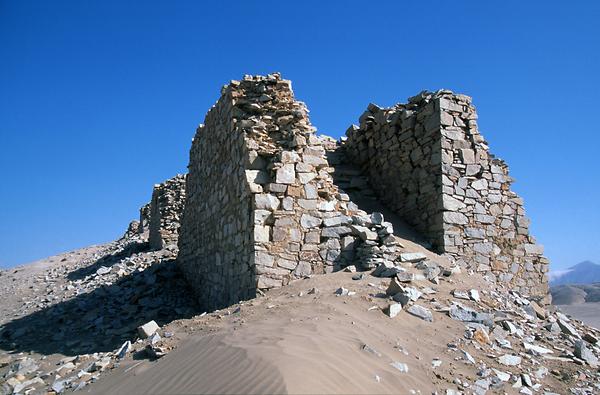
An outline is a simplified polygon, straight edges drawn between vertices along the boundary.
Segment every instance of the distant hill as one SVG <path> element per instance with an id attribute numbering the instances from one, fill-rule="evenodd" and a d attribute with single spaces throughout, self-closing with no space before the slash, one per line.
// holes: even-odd
<path id="1" fill-rule="evenodd" d="M 583 284 L 561 285 L 552 286 L 551 289 L 552 299 L 552 303 L 556 305 L 569 305 L 587 303 L 600 302 L 600 282 L 593 284 Z"/>
<path id="2" fill-rule="evenodd" d="M 549 277 L 552 296 L 552 303 L 556 305 L 570 305 L 595 302 L 600 302 L 600 265 L 590 261 L 584 261 L 565 270 L 553 271 L 549 273 Z"/>
<path id="3" fill-rule="evenodd" d="M 571 284 L 585 284 L 600 283 L 600 265 L 594 263 L 590 261 L 584 261 L 565 270 L 553 271 L 549 273 L 550 286 L 553 286 Z"/>

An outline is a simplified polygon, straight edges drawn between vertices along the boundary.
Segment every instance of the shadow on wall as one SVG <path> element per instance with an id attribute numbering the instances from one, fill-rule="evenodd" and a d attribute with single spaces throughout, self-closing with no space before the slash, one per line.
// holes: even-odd
<path id="1" fill-rule="evenodd" d="M 176 266 L 174 260 L 154 263 L 143 271 L 136 271 L 132 274 L 121 278 L 112 285 L 99 287 L 89 293 L 83 294 L 5 324 L 0 335 L 0 348 L 17 352 L 25 352 L 32 351 L 47 355 L 57 353 L 72 356 L 97 352 L 113 351 L 122 345 L 127 340 L 134 340 L 137 336 L 137 327 L 151 320 L 155 320 L 161 326 L 177 319 L 192 317 L 198 313 L 192 295 Z M 98 262 L 114 262 L 115 256 L 108 255 L 88 268 L 99 267 Z"/>
<path id="2" fill-rule="evenodd" d="M 431 250 L 432 246 L 422 235 L 409 225 L 398 215 L 384 205 L 378 198 L 375 192 L 371 187 L 369 178 L 362 172 L 359 166 L 352 164 L 344 153 L 343 147 L 339 147 L 334 151 L 327 151 L 327 159 L 330 164 L 335 167 L 333 178 L 334 183 L 349 196 L 350 200 L 356 204 L 361 209 L 369 213 L 378 212 L 384 215 L 385 220 L 392 223 L 394 228 L 394 235 L 406 240 L 409 240 L 420 245 L 425 248 Z"/>

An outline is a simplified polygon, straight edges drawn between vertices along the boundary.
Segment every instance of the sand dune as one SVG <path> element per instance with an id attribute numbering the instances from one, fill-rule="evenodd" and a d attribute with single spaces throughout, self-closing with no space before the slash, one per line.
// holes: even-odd
<path id="1" fill-rule="evenodd" d="M 193 319 L 173 323 L 167 328 L 181 334 L 181 341 L 175 350 L 156 362 L 129 361 L 98 382 L 87 387 L 92 394 L 116 393 L 123 394 L 147 393 L 155 394 L 228 393 L 364 394 L 373 393 L 403 394 L 412 392 L 431 393 L 442 388 L 452 388 L 452 379 L 472 376 L 471 367 L 456 359 L 456 354 L 449 351 L 447 344 L 455 341 L 465 326 L 441 313 L 434 314 L 435 326 L 406 313 L 392 320 L 379 310 L 387 304 L 386 299 L 374 297 L 382 291 L 377 285 L 386 280 L 368 277 L 371 286 L 365 281 L 352 281 L 350 273 L 337 273 L 294 282 L 288 287 L 268 293 L 265 297 L 242 304 L 238 313 L 236 307 Z M 470 287 L 482 280 L 477 275 L 438 288 Z M 337 297 L 332 293 L 340 285 L 357 292 L 355 296 Z M 392 366 L 393 361 L 407 364 L 409 372 L 402 372 Z M 433 370 L 430 365 L 435 358 L 442 360 L 442 366 Z M 320 289 L 317 295 L 306 294 L 313 286 Z M 463 348 L 475 355 L 477 351 L 469 344 Z"/>

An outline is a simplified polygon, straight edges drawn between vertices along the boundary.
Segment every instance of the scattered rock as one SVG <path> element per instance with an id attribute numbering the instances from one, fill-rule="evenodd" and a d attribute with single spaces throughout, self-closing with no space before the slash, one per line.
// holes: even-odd
<path id="1" fill-rule="evenodd" d="M 490 327 L 493 326 L 493 317 L 489 314 L 481 313 L 457 303 L 456 303 L 449 309 L 449 316 L 454 319 L 459 321 L 466 322 L 472 322 L 481 323 Z"/>
<path id="2" fill-rule="evenodd" d="M 405 289 L 404 288 L 396 278 L 392 278 L 388 287 L 386 291 L 386 294 L 390 296 L 396 295 L 396 294 L 401 292 Z"/>
<path id="3" fill-rule="evenodd" d="M 576 337 L 580 337 L 580 336 L 576 329 L 567 321 L 563 319 L 559 319 L 557 322 L 562 332 L 568 335 Z"/>
<path id="4" fill-rule="evenodd" d="M 398 303 L 395 303 L 391 304 L 387 307 L 386 312 L 389 317 L 392 318 L 396 317 L 402 310 L 402 304 Z"/>
<path id="5" fill-rule="evenodd" d="M 101 266 L 96 272 L 96 274 L 101 276 L 107 274 L 111 272 L 112 268 L 110 267 Z"/>
<path id="6" fill-rule="evenodd" d="M 365 351 L 372 354 L 378 356 L 376 357 L 381 357 L 382 355 L 378 351 L 366 344 L 363 344 L 361 348 Z"/>
<path id="7" fill-rule="evenodd" d="M 408 366 L 407 364 L 395 361 L 390 364 L 390 365 L 396 369 L 403 373 L 407 373 L 409 370 Z"/>
<path id="8" fill-rule="evenodd" d="M 511 366 L 516 366 L 521 364 L 522 358 L 515 355 L 505 354 L 499 357 L 498 358 L 498 362 L 502 364 L 502 365 Z"/>
<path id="9" fill-rule="evenodd" d="M 431 312 L 427 309 L 421 306 L 417 305 L 411 305 L 407 310 L 408 313 L 429 322 L 433 322 L 433 317 Z"/>
<path id="10" fill-rule="evenodd" d="M 352 276 L 352 280 L 359 281 L 357 280 L 362 280 L 364 278 L 364 274 L 362 273 L 357 273 Z"/>
<path id="11" fill-rule="evenodd" d="M 574 345 L 574 354 L 576 357 L 581 359 L 588 363 L 591 367 L 596 368 L 598 367 L 598 359 L 593 353 L 586 345 L 584 341 L 580 339 L 576 339 Z"/>
<path id="12" fill-rule="evenodd" d="M 461 350 L 463 355 L 463 359 L 469 364 L 476 364 L 476 363 L 475 359 L 471 356 L 471 354 L 464 350 Z"/>
<path id="13" fill-rule="evenodd" d="M 411 282 L 414 280 L 414 274 L 409 272 L 397 272 L 395 278 L 400 282 L 406 283 Z"/>
<path id="14" fill-rule="evenodd" d="M 404 253 L 400 254 L 400 258 L 401 262 L 417 262 L 426 259 L 426 255 L 422 253 L 418 252 L 407 252 L 409 253 Z"/>
<path id="15" fill-rule="evenodd" d="M 149 337 L 153 334 L 158 330 L 160 329 L 159 325 L 153 320 L 151 321 L 150 321 L 145 324 L 138 327 L 138 333 L 140 337 L 144 339 Z"/>
<path id="16" fill-rule="evenodd" d="M 553 352 L 552 350 L 539 346 L 525 342 L 524 341 L 523 345 L 527 352 L 533 355 L 539 355 L 552 354 Z"/>
<path id="17" fill-rule="evenodd" d="M 131 342 L 128 340 L 122 345 L 116 353 L 116 355 L 118 359 L 122 359 L 130 352 L 131 348 Z"/>

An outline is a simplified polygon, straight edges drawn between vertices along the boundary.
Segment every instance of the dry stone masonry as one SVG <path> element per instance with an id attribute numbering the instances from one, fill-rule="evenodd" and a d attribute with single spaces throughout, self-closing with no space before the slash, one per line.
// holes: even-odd
<path id="1" fill-rule="evenodd" d="M 148 230 L 148 228 L 150 220 L 150 203 L 147 203 L 140 208 L 139 213 L 139 218 L 138 233 L 142 234 L 143 233 Z"/>
<path id="2" fill-rule="evenodd" d="M 381 216 L 370 217 L 349 200 L 333 183 L 323 140 L 314 135 L 316 130 L 310 123 L 305 105 L 294 98 L 290 82 L 281 78 L 278 73 L 267 76 L 246 77 L 241 81 L 233 81 L 222 90 L 222 96 L 206 116 L 205 123 L 198 128 L 191 147 L 186 201 L 179 241 L 178 263 L 197 292 L 200 303 L 208 309 L 215 309 L 255 296 L 257 289 L 269 289 L 287 284 L 291 279 L 337 270 L 353 262 L 355 250 L 360 243 L 385 247 L 383 251 L 392 254 L 395 250 L 391 224 L 384 223 Z M 375 267 L 372 261 L 366 267 Z"/>
<path id="3" fill-rule="evenodd" d="M 176 176 L 160 184 L 155 185 L 153 191 L 149 209 L 149 217 L 148 221 L 149 233 L 149 242 L 152 249 L 159 250 L 168 245 L 177 245 L 180 220 L 183 211 L 185 200 L 185 193 L 186 175 L 176 175 Z M 141 210 L 142 213 L 140 222 L 144 223 L 144 212 L 146 205 Z"/>
<path id="4" fill-rule="evenodd" d="M 409 99 L 408 104 L 400 104 L 384 109 L 372 104 L 360 118 L 360 124 L 347 129 L 347 138 L 343 145 L 346 155 L 362 168 L 379 197 L 385 204 L 427 237 L 436 252 L 445 253 L 464 265 L 489 274 L 499 281 L 507 282 L 524 292 L 542 297 L 548 294 L 546 275 L 549 261 L 542 256 L 543 250 L 528 233 L 529 220 L 525 217 L 522 199 L 510 190 L 511 180 L 506 163 L 490 154 L 487 143 L 477 129 L 477 115 L 470 97 L 442 90 L 434 93 L 424 92 Z"/>
<path id="5" fill-rule="evenodd" d="M 433 250 L 450 256 L 456 264 L 487 273 L 491 280 L 504 282 L 539 299 L 547 295 L 547 261 L 542 255 L 542 249 L 529 234 L 521 199 L 510 190 L 511 179 L 505 163 L 489 154 L 487 144 L 477 130 L 477 115 L 469 97 L 445 91 L 424 92 L 410 99 L 408 103 L 384 109 L 372 104 L 360 118 L 360 126 L 351 126 L 342 144 L 330 138 L 316 135 L 304 103 L 295 100 L 290 83 L 278 74 L 265 76 L 246 76 L 223 87 L 221 96 L 198 128 L 190 152 L 188 177 L 179 176 L 155 188 L 150 208 L 141 208 L 139 232 L 150 228 L 149 242 L 155 250 L 178 242 L 178 263 L 205 309 L 213 310 L 253 297 L 262 290 L 283 286 L 293 279 L 339 270 L 351 265 L 363 270 L 375 268 L 386 276 L 399 268 L 394 264 L 405 251 L 394 235 L 394 228 L 380 213 L 361 210 L 343 189 L 352 190 L 379 200 L 428 239 Z M 431 268 L 433 280 L 437 268 Z"/>

